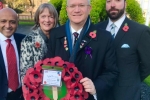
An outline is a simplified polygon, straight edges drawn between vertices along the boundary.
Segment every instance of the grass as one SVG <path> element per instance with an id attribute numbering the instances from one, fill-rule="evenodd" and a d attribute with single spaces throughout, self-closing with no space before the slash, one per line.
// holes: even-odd
<path id="1" fill-rule="evenodd" d="M 19 25 L 32 26 L 34 25 L 34 22 L 32 21 L 19 21 Z"/>
<path id="2" fill-rule="evenodd" d="M 150 75 L 144 79 L 144 82 L 149 86 L 150 86 Z"/>

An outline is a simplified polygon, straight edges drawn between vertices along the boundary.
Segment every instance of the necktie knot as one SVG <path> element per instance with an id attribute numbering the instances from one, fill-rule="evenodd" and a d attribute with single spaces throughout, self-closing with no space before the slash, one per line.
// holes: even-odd
<path id="1" fill-rule="evenodd" d="M 116 27 L 116 26 L 113 22 L 111 25 L 111 29 Z"/>
<path id="2" fill-rule="evenodd" d="M 4 40 L 9 44 L 11 43 L 11 39 L 6 39 L 8 40 Z"/>
<path id="3" fill-rule="evenodd" d="M 75 38 L 78 38 L 79 34 L 76 32 L 73 33 L 73 34 Z"/>

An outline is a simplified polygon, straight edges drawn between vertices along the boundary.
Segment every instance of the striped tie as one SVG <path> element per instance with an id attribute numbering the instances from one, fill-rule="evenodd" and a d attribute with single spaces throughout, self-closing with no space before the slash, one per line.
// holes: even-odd
<path id="1" fill-rule="evenodd" d="M 111 30 L 110 31 L 113 37 L 114 39 L 115 37 L 115 28 L 116 26 L 113 22 L 111 25 Z"/>

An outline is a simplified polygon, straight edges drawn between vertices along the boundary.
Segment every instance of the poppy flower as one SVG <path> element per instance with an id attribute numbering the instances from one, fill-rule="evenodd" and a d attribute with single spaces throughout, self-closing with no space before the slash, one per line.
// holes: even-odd
<path id="1" fill-rule="evenodd" d="M 60 57 L 56 57 L 53 59 L 55 62 L 55 66 L 62 67 L 64 63 L 64 62 Z"/>
<path id="2" fill-rule="evenodd" d="M 74 96 L 77 92 L 78 93 L 82 94 L 83 90 L 83 88 L 82 84 L 78 83 L 77 83 L 72 87 L 71 88 L 71 92 Z"/>
<path id="3" fill-rule="evenodd" d="M 22 89 L 24 92 L 24 94 L 28 94 L 29 93 L 29 89 L 25 84 L 24 86 L 23 84 Z"/>
<path id="4" fill-rule="evenodd" d="M 71 100 L 84 100 L 80 93 L 78 93 L 76 94 L 71 96 L 70 99 Z"/>
<path id="5" fill-rule="evenodd" d="M 43 60 L 43 65 L 50 65 L 51 64 L 50 59 L 51 58 L 47 58 Z"/>
<path id="6" fill-rule="evenodd" d="M 92 31 L 94 32 L 90 32 L 89 36 L 92 38 L 96 38 L 96 31 Z"/>
<path id="7" fill-rule="evenodd" d="M 74 70 L 76 71 L 72 74 L 74 78 L 78 80 L 79 81 L 83 78 L 82 73 L 77 70 Z"/>
<path id="8" fill-rule="evenodd" d="M 38 100 L 39 99 L 39 95 L 35 93 L 30 93 L 32 94 L 28 94 L 26 100 Z"/>
<path id="9" fill-rule="evenodd" d="M 87 99 L 89 95 L 88 94 L 88 93 L 83 90 L 83 94 L 82 92 L 83 95 L 82 95 L 84 99 Z"/>
<path id="10" fill-rule="evenodd" d="M 25 85 L 30 88 L 33 89 L 37 88 L 36 87 L 33 83 L 31 83 L 28 76 L 25 76 L 23 79 L 23 81 L 24 85 Z"/>
<path id="11" fill-rule="evenodd" d="M 34 71 L 34 68 L 29 68 L 26 72 L 26 76 L 30 75 L 30 73 Z"/>
<path id="12" fill-rule="evenodd" d="M 129 28 L 128 24 L 126 22 L 123 28 L 124 31 L 127 32 Z"/>
<path id="13" fill-rule="evenodd" d="M 31 72 L 30 75 L 29 79 L 31 82 L 31 83 L 35 84 L 36 83 L 40 83 L 42 81 L 42 77 L 41 73 L 35 70 L 36 71 Z"/>
<path id="14" fill-rule="evenodd" d="M 41 44 L 39 42 L 35 42 L 35 46 L 36 48 L 40 48 Z"/>

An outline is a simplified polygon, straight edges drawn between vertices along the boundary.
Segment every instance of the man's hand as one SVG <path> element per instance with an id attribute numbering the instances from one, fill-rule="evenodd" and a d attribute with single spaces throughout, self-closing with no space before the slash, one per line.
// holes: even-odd
<path id="1" fill-rule="evenodd" d="M 92 80 L 86 77 L 82 79 L 81 78 L 80 82 L 83 86 L 86 92 L 88 92 L 92 95 L 96 94 L 96 90 L 94 85 L 92 81 L 90 81 Z"/>

